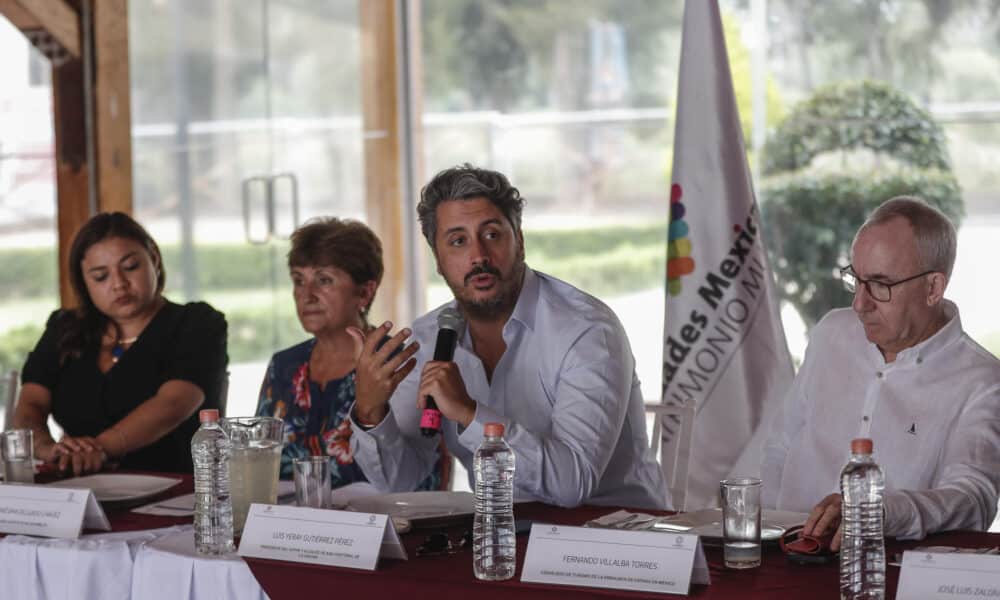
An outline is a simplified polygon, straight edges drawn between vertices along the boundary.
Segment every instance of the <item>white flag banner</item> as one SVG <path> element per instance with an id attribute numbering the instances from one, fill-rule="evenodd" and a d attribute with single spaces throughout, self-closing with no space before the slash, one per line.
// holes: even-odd
<path id="1" fill-rule="evenodd" d="M 687 0 L 684 14 L 672 172 L 663 363 L 663 402 L 669 404 L 693 404 L 696 408 L 689 469 L 687 509 L 718 505 L 718 481 L 732 475 L 759 476 L 761 451 L 771 420 L 793 378 L 793 369 L 779 315 L 778 303 L 769 267 L 736 104 L 718 4 L 713 0 Z M 676 451 L 677 423 L 672 417 L 663 417 L 663 456 Z"/>

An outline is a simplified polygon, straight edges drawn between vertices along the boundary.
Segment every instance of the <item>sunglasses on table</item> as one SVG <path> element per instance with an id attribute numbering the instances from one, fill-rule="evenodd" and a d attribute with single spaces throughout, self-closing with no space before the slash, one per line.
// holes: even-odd
<path id="1" fill-rule="evenodd" d="M 417 557 L 428 556 L 437 556 L 454 554 L 465 548 L 472 546 L 472 530 L 466 529 L 459 537 L 454 539 L 445 531 L 440 531 L 429 534 L 424 540 L 422 544 L 416 548 L 415 552 Z"/>

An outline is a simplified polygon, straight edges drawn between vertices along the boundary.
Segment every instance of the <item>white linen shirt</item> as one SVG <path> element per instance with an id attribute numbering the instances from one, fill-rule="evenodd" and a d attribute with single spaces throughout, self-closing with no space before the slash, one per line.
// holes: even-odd
<path id="1" fill-rule="evenodd" d="M 472 457 L 483 439 L 483 425 L 495 421 L 505 424 L 505 438 L 515 453 L 515 498 L 565 506 L 591 504 L 660 509 L 670 506 L 661 471 L 647 442 L 643 400 L 628 339 L 617 317 L 605 304 L 566 283 L 526 267 L 521 293 L 502 334 L 507 347 L 488 383 L 482 361 L 475 355 L 468 330 L 462 335 L 454 357 L 468 393 L 477 404 L 474 421 L 461 432 L 456 422 L 444 419 L 441 430 L 449 450 L 465 466 L 473 486 Z M 370 483 L 382 491 L 411 491 L 432 470 L 438 437 L 423 437 L 420 432 L 417 394 L 422 367 L 431 358 L 438 329 L 437 316 L 443 306 L 415 320 L 412 338 L 420 343 L 416 367 L 391 396 L 388 417 L 366 433 L 354 423 L 351 448 Z"/>
<path id="2" fill-rule="evenodd" d="M 945 300 L 948 323 L 932 337 L 899 353 L 894 361 L 887 364 L 877 346 L 867 340 L 861 322 L 851 309 L 835 309 L 813 328 L 803 364 L 772 427 L 763 460 L 764 506 L 808 513 L 827 494 L 839 492 L 839 472 L 849 457 L 852 438 L 873 438 L 874 458 L 885 473 L 885 535 L 914 540 L 936 531 L 960 529 L 987 530 L 995 515 L 1000 483 L 1000 362 L 963 332 L 956 305 Z"/>

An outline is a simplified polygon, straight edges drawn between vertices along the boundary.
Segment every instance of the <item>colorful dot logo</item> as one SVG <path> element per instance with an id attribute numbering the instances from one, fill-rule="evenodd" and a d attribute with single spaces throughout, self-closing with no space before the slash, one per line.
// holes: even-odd
<path id="1" fill-rule="evenodd" d="M 686 213 L 685 206 L 681 201 L 683 194 L 681 186 L 675 183 L 671 188 L 670 221 L 668 231 L 667 271 L 667 291 L 672 296 L 679 295 L 682 289 L 681 278 L 694 272 L 695 263 L 691 256 L 691 243 L 688 237 L 689 229 L 687 224 L 683 219 Z"/>

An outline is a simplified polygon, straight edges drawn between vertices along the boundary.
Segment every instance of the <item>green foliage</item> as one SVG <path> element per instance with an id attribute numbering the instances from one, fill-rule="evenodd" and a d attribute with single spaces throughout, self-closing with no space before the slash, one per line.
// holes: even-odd
<path id="1" fill-rule="evenodd" d="M 827 86 L 794 109 L 765 146 L 765 171 L 769 176 L 762 184 L 762 210 L 780 296 L 796 308 L 808 327 L 814 324 L 831 308 L 850 304 L 850 296 L 842 290 L 836 268 L 847 264 L 852 238 L 869 213 L 882 202 L 896 195 L 917 195 L 943 211 L 958 225 L 965 213 L 958 182 L 950 171 L 944 137 L 939 126 L 923 111 L 902 94 L 880 83 L 860 82 Z M 862 148 L 874 151 L 877 169 L 842 169 L 836 172 L 821 172 L 811 165 L 815 157 L 834 151 L 852 151 Z"/>
<path id="2" fill-rule="evenodd" d="M 958 185 L 952 175 L 935 171 L 906 171 L 884 176 L 853 175 L 797 176 L 767 180 L 761 192 L 768 200 L 762 204 L 762 211 L 780 296 L 794 305 L 805 322 L 810 327 L 833 307 L 850 305 L 852 298 L 842 287 L 837 267 L 848 265 L 850 246 L 856 231 L 867 215 L 886 199 L 896 196 L 917 194 L 941 210 L 956 223 L 963 217 Z"/>
<path id="3" fill-rule="evenodd" d="M 292 298 L 279 295 L 275 304 L 267 291 L 269 265 L 277 261 L 279 282 L 285 280 L 284 249 L 247 245 L 219 245 L 198 247 L 196 255 L 198 278 L 202 289 L 223 293 L 210 301 L 226 313 L 229 335 L 228 349 L 231 363 L 267 359 L 274 351 L 306 338 L 295 314 Z M 614 294 L 640 290 L 662 284 L 665 255 L 666 220 L 639 226 L 613 226 L 591 229 L 531 231 L 525 232 L 528 261 L 531 266 L 565 280 L 596 294 Z M 0 249 L 0 262 L 9 267 L 0 271 L 0 300 L 21 296 L 34 297 L 44 294 L 54 279 L 55 249 Z M 0 366 L 19 369 L 42 333 L 43 323 L 33 323 L 7 331 L 0 338 Z M 162 250 L 169 280 L 176 286 L 180 267 L 180 249 L 175 246 L 163 246 Z M 225 290 L 240 297 L 239 306 L 234 307 L 226 298 Z M 167 297 L 182 301 L 168 286 Z"/>
<path id="4" fill-rule="evenodd" d="M 736 17 L 728 13 L 723 13 L 722 17 L 723 27 L 737 107 L 742 125 L 742 131 L 746 145 L 750 146 L 752 141 L 753 107 L 753 68 L 751 62 L 751 54 L 743 40 L 740 24 Z M 785 109 L 779 87 L 773 76 L 766 77 L 765 92 L 766 118 L 768 129 L 778 124 L 784 116 Z"/>
<path id="5" fill-rule="evenodd" d="M 9 330 L 0 337 L 0 371 L 6 372 L 11 369 L 21 369 L 28 353 L 32 350 L 41 336 L 44 324 L 36 324 L 32 323 L 19 326 Z"/>
<path id="6" fill-rule="evenodd" d="M 0 251 L 0 263 L 3 267 L 0 271 L 0 298 L 31 298 L 51 294 L 58 280 L 57 257 L 55 248 L 5 248 Z"/>
<path id="7" fill-rule="evenodd" d="M 230 362 L 234 363 L 267 359 L 276 351 L 308 338 L 309 334 L 304 332 L 295 314 L 292 299 L 288 297 L 288 302 L 275 314 L 269 306 L 258 309 L 239 309 L 225 311 L 228 325 L 228 349 Z"/>
<path id="8" fill-rule="evenodd" d="M 1000 357 L 1000 332 L 994 332 L 985 336 L 983 339 L 979 340 L 983 347 L 995 356 Z"/>
<path id="9" fill-rule="evenodd" d="M 916 105 L 904 94 L 880 82 L 865 81 L 838 83 L 821 88 L 809 99 L 795 107 L 765 145 L 764 175 L 771 175 L 806 168 L 816 156 L 825 152 L 864 148 L 891 156 L 914 167 L 949 170 L 945 139 L 942 128 L 933 121 L 928 113 Z"/>
<path id="10" fill-rule="evenodd" d="M 663 283 L 665 259 L 666 220 L 642 226 L 616 226 L 579 230 L 525 231 L 527 262 L 534 268 L 564 280 L 595 295 L 618 294 L 645 289 Z"/>
<path id="11" fill-rule="evenodd" d="M 682 4 L 657 0 L 590 0 L 586 2 L 567 2 L 560 0 L 427 0 L 422 3 L 421 17 L 424 45 L 425 108 L 431 111 L 478 110 L 514 111 L 544 108 L 581 109 L 589 106 L 588 91 L 591 81 L 587 41 L 588 29 L 594 21 L 616 23 L 627 32 L 626 54 L 630 72 L 663 74 L 664 57 L 670 43 L 663 37 L 667 27 L 676 27 L 682 16 Z M 636 102 L 657 105 L 666 104 L 666 77 L 635 77 L 630 82 L 630 93 Z"/>
<path id="12" fill-rule="evenodd" d="M 666 220 L 660 222 L 655 222 L 642 226 L 630 226 L 624 225 L 585 229 L 549 230 L 524 231 L 526 252 L 533 262 L 538 262 L 540 254 L 552 260 L 560 260 L 575 255 L 594 255 L 608 251 L 622 245 L 644 246 L 651 245 L 664 245 L 666 237 Z"/>

